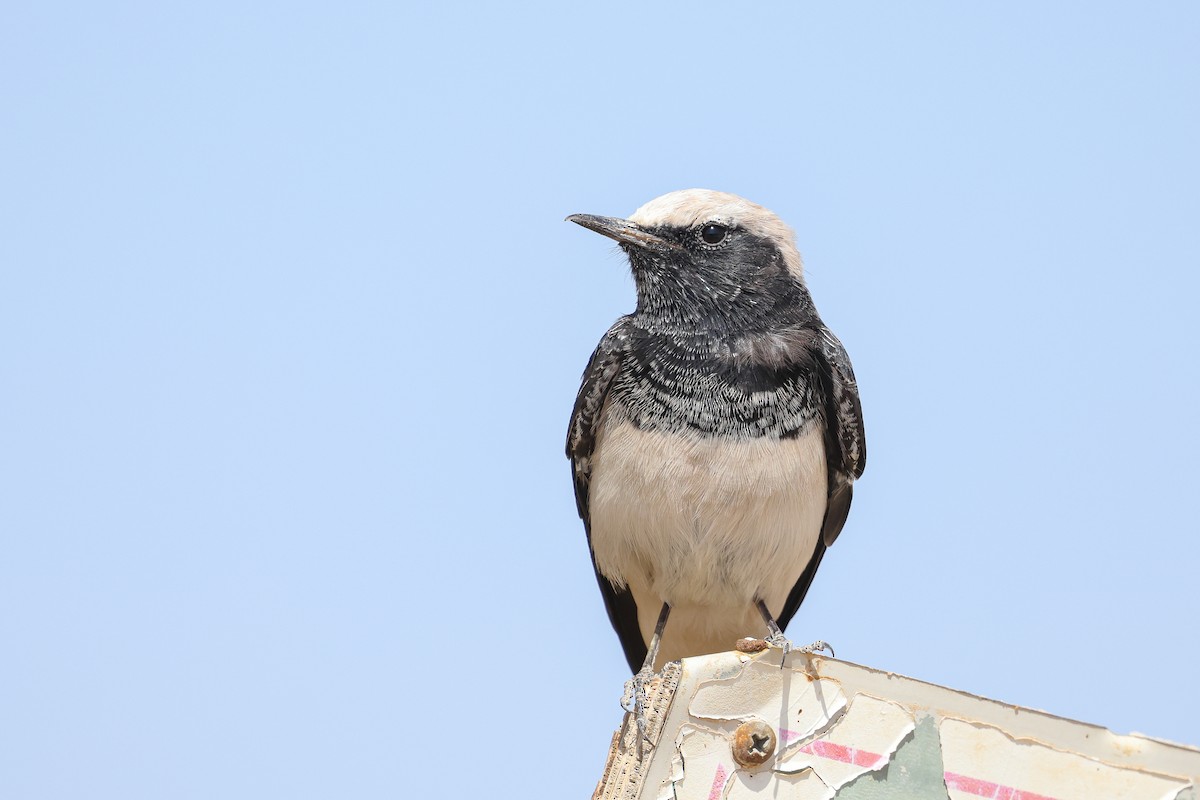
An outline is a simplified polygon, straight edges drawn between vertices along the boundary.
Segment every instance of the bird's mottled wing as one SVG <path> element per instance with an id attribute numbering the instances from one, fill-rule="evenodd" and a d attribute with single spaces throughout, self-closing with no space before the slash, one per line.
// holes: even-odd
<path id="1" fill-rule="evenodd" d="M 827 508 L 822 528 L 822 541 L 825 546 L 831 546 L 841 532 L 849 512 L 853 491 L 853 482 L 864 472 L 866 457 L 865 436 L 858 390 L 850 360 L 842 344 L 830 330 L 824 329 L 819 343 L 822 351 L 818 361 L 822 366 L 823 400 L 826 425 L 825 440 L 829 491 Z"/>
<path id="2" fill-rule="evenodd" d="M 828 498 L 820 538 L 811 559 L 787 598 L 784 608 L 777 621 L 784 628 L 801 605 L 826 550 L 838 537 L 847 519 L 853 495 L 853 482 L 864 473 L 866 455 L 865 438 L 860 400 L 852 367 L 846 351 L 835 335 L 825 327 L 813 344 L 814 377 L 822 405 L 825 424 L 825 446 L 827 465 Z"/>
<path id="3" fill-rule="evenodd" d="M 866 458 L 865 436 L 858 388 L 849 358 L 842 344 L 830 330 L 824 328 L 820 342 L 822 346 L 824 360 L 828 366 L 830 392 L 826 400 L 828 416 L 837 438 L 836 453 L 830 455 L 830 465 L 840 481 L 851 482 L 861 476 L 865 468 Z"/>
<path id="4" fill-rule="evenodd" d="M 590 520 L 588 497 L 591 473 L 591 459 L 594 451 L 600 419 L 612 382 L 620 370 L 627 340 L 626 329 L 629 318 L 623 317 L 601 338 L 584 371 L 569 425 L 566 444 L 566 453 L 572 464 L 578 510 L 590 537 Z"/>
<path id="5" fill-rule="evenodd" d="M 591 538 L 589 497 L 592 463 L 598 428 L 610 388 L 621 368 L 628 341 L 628 317 L 622 317 L 602 338 L 585 369 L 569 426 L 566 445 L 566 453 L 572 464 L 577 509 L 584 525 L 591 553 Z M 611 624 L 618 635 L 631 669 L 636 673 L 645 658 L 647 649 L 638 625 L 636 604 L 628 588 L 617 588 L 595 568 L 595 558 L 592 552 L 593 567 Z"/>

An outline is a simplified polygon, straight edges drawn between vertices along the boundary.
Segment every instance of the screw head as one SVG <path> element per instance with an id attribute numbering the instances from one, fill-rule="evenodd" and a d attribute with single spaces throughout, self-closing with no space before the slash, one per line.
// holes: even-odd
<path id="1" fill-rule="evenodd" d="M 735 761 L 743 767 L 759 766 L 771 758 L 775 751 L 777 740 L 776 734 L 770 726 L 760 720 L 751 720 L 741 725 L 735 730 L 732 747 L 732 754 Z"/>

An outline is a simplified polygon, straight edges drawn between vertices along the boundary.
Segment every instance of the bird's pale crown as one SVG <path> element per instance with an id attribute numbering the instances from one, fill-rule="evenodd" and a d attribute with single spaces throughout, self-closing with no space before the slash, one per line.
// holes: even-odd
<path id="1" fill-rule="evenodd" d="M 715 222 L 731 227 L 739 227 L 753 234 L 769 239 L 777 245 L 789 271 L 798 277 L 802 277 L 802 260 L 796 247 L 794 231 L 770 210 L 736 195 L 708 189 L 689 189 L 671 192 L 649 201 L 634 212 L 628 220 L 644 228 L 666 227 L 689 228 L 709 222 Z"/>

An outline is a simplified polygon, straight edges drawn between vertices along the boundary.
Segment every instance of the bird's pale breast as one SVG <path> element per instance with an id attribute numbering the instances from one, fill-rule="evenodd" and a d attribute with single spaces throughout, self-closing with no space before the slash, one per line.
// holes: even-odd
<path id="1" fill-rule="evenodd" d="M 737 638 L 766 631 L 752 603 L 757 595 L 777 611 L 814 552 L 823 519 L 827 493 L 825 450 L 820 425 L 814 419 L 797 435 L 788 438 L 707 436 L 693 431 L 646 431 L 611 413 L 600 431 L 594 455 L 591 494 L 592 544 L 598 569 L 617 585 L 628 585 L 638 606 L 640 627 L 647 641 L 662 601 L 672 603 L 672 615 L 660 661 L 664 662 L 685 654 L 729 649 Z"/>

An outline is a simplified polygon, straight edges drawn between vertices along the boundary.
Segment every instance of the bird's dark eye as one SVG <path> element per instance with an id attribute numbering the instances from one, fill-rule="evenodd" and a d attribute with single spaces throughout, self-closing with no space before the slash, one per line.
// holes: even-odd
<path id="1" fill-rule="evenodd" d="M 728 235 L 728 227 L 715 223 L 708 223 L 703 226 L 700 232 L 700 237 L 704 243 L 712 245 L 720 244 Z"/>

